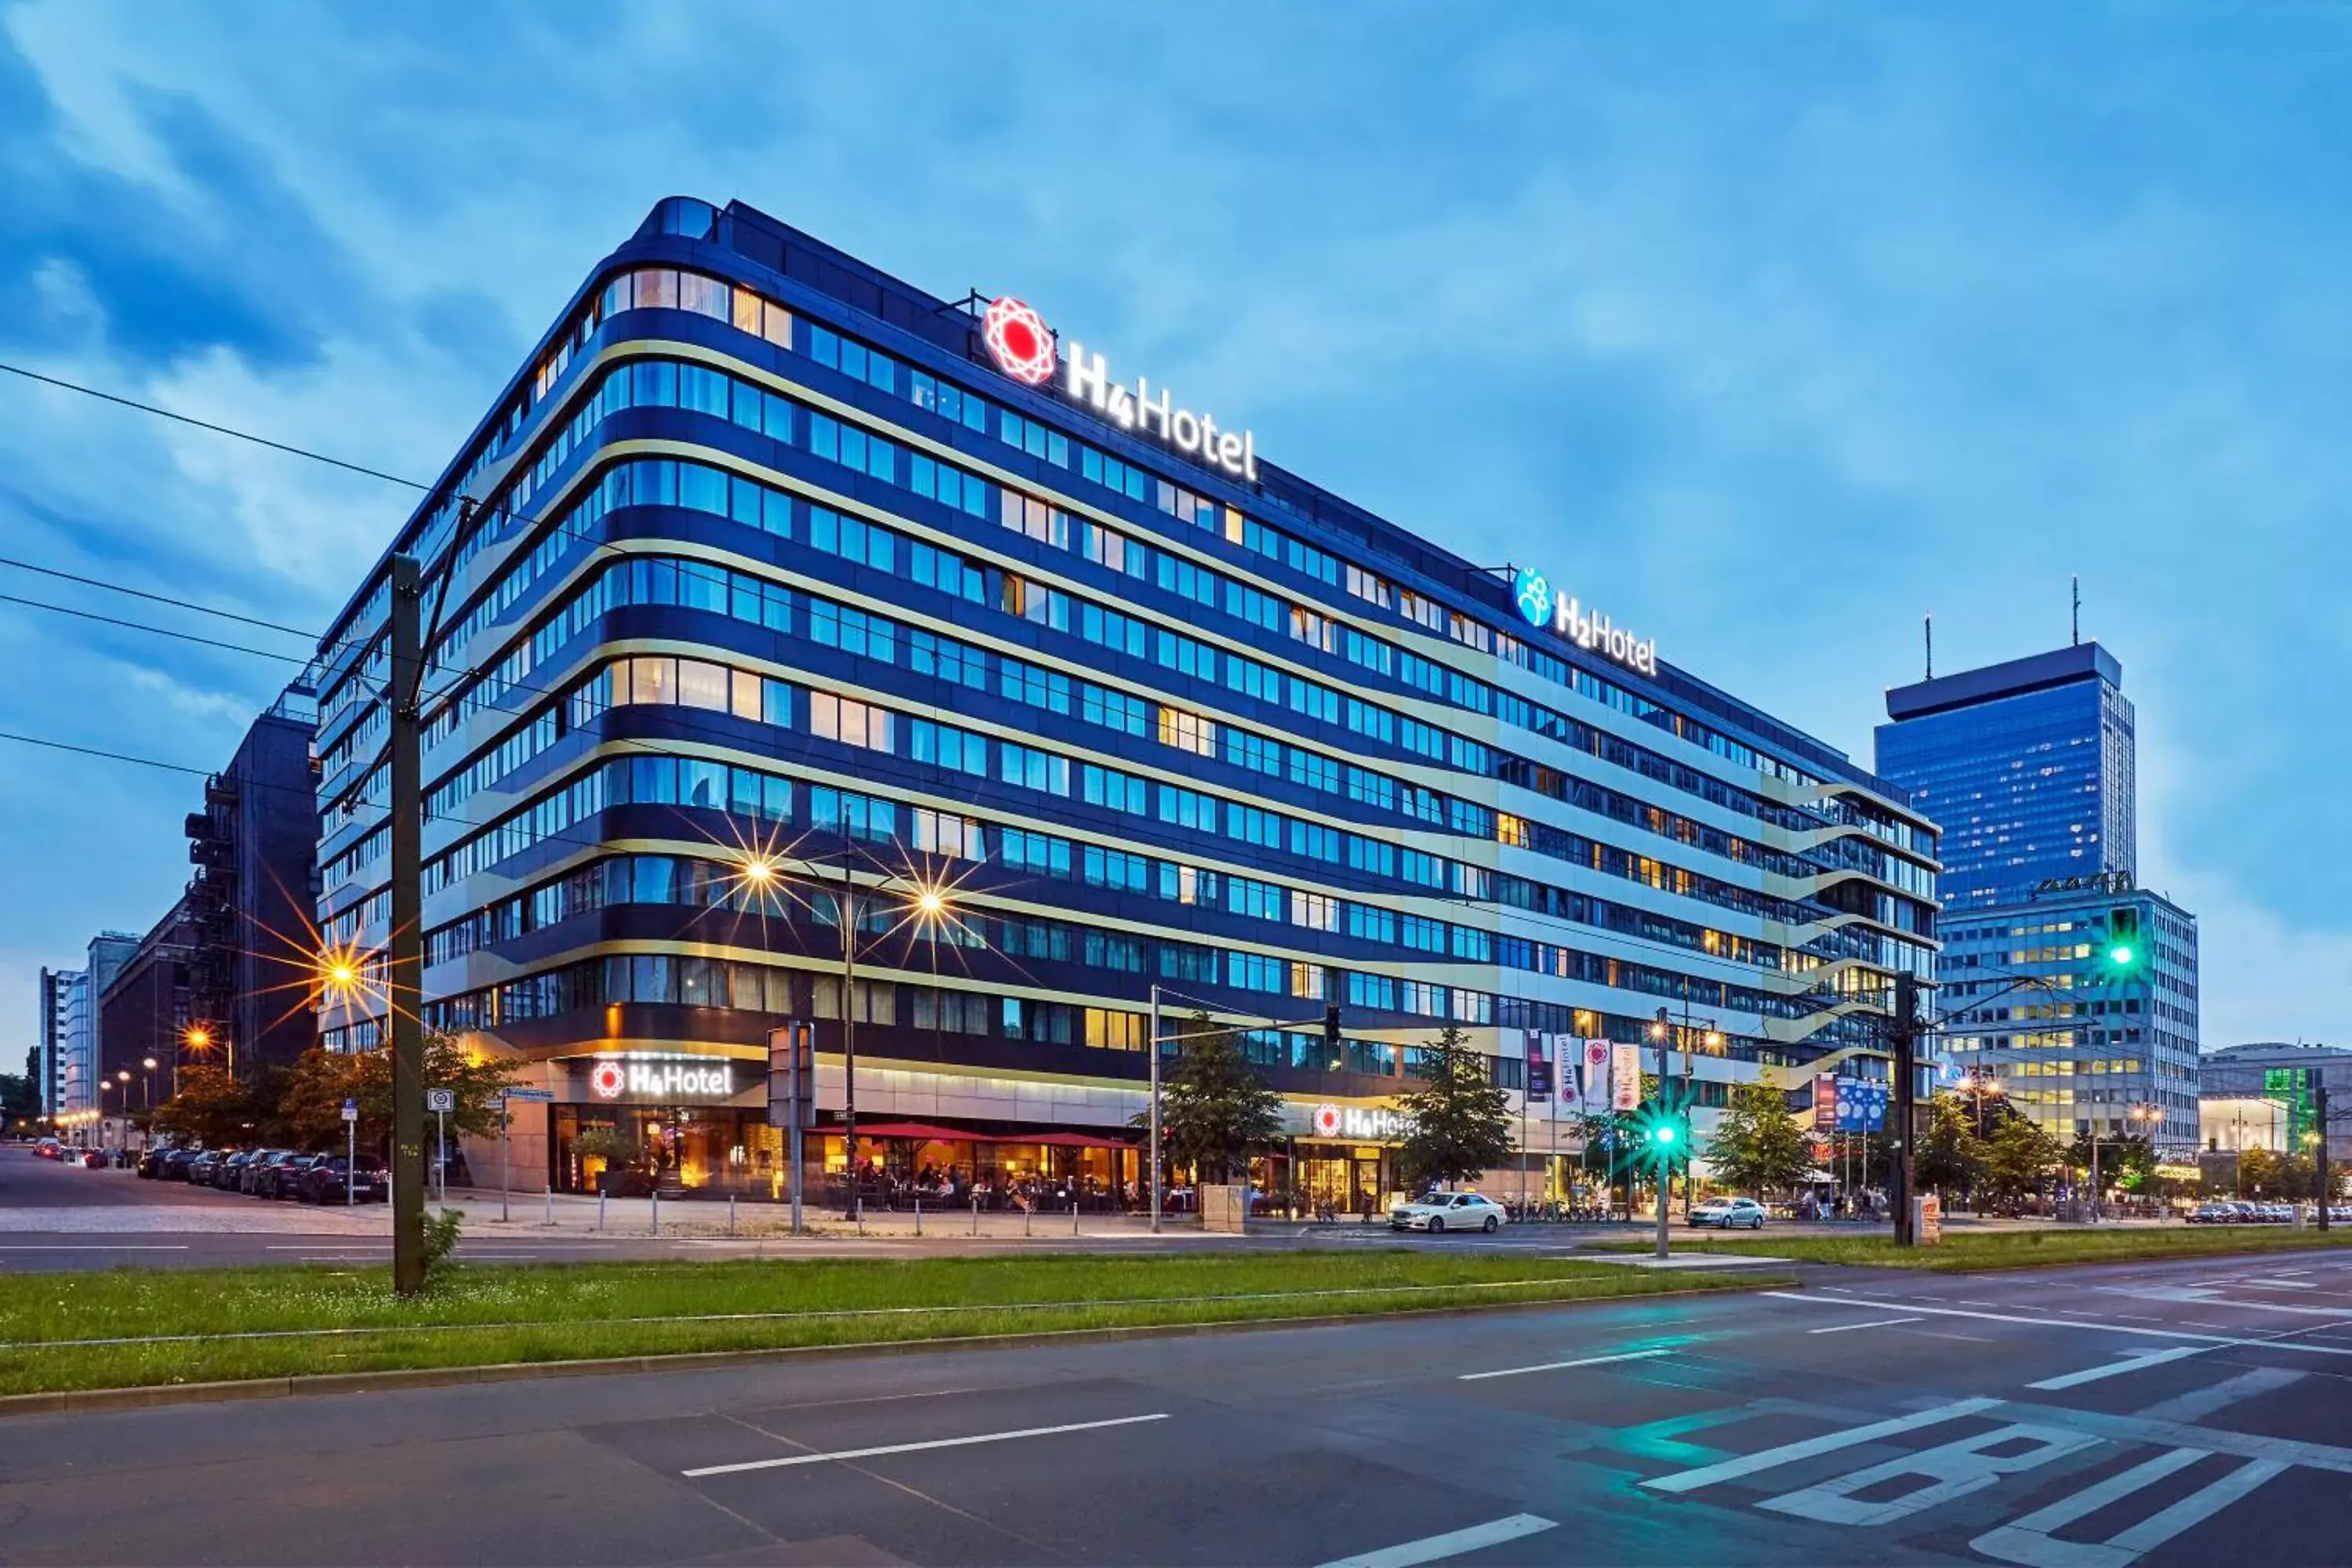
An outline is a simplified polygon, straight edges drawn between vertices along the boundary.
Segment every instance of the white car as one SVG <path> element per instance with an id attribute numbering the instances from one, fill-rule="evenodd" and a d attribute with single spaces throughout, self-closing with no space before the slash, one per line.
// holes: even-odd
<path id="1" fill-rule="evenodd" d="M 1761 1231 L 1767 1220 L 1767 1213 L 1763 1205 L 1752 1197 L 1714 1197 L 1698 1204 L 1688 1213 L 1687 1223 L 1694 1226 L 1713 1226 L 1725 1229 L 1748 1228 Z"/>
<path id="2" fill-rule="evenodd" d="M 1475 1192 L 1435 1192 L 1420 1200 L 1397 1205 L 1391 1212 L 1390 1223 L 1392 1229 L 1438 1232 L 1470 1229 L 1493 1234 L 1507 1218 L 1501 1205 Z"/>

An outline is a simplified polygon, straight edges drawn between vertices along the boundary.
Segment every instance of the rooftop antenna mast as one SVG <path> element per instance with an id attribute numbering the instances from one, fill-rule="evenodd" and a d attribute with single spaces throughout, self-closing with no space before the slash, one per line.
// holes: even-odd
<path id="1" fill-rule="evenodd" d="M 2080 632 L 2079 626 L 2081 601 L 2079 588 L 2079 574 L 2070 579 L 2072 585 L 2072 646 L 2080 646 Z"/>
<path id="2" fill-rule="evenodd" d="M 1933 679 L 1933 655 L 1932 612 L 1924 616 L 1924 630 L 1926 658 L 1926 679 Z"/>

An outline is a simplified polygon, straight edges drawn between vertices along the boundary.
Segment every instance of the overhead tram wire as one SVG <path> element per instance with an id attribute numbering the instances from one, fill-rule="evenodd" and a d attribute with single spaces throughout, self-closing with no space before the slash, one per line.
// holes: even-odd
<path id="1" fill-rule="evenodd" d="M 299 637 L 315 645 L 320 639 L 314 632 L 192 602 L 81 575 L 10 557 L 0 557 L 0 567 L 10 567 L 158 603 Z"/>
<path id="2" fill-rule="evenodd" d="M 6 594 L 0 594 L 0 603 L 11 604 L 240 654 L 306 667 L 311 662 L 310 657 L 266 650 L 142 623 L 104 616 L 89 611 Z"/>

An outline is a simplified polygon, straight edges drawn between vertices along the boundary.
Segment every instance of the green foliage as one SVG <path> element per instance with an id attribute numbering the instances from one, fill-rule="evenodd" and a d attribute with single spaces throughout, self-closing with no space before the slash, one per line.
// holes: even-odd
<path id="1" fill-rule="evenodd" d="M 1254 1151 L 1273 1144 L 1283 1135 L 1281 1097 L 1259 1078 L 1245 1058 L 1235 1031 L 1216 1024 L 1203 1010 L 1192 1015 L 1174 1061 L 1163 1068 L 1160 1115 L 1163 1151 L 1173 1163 L 1191 1165 L 1202 1182 L 1228 1182 Z M 1148 1127 L 1149 1110 L 1131 1119 L 1134 1126 Z"/>
<path id="2" fill-rule="evenodd" d="M 613 1128 L 597 1126 L 585 1129 L 571 1142 L 571 1149 L 574 1157 L 583 1161 L 596 1160 L 616 1169 L 635 1160 L 639 1147 Z"/>
<path id="3" fill-rule="evenodd" d="M 1402 1098 L 1401 1108 L 1411 1128 L 1398 1153 L 1399 1169 L 1411 1184 L 1444 1184 L 1475 1180 L 1488 1169 L 1508 1163 L 1513 1158 L 1507 1094 L 1494 1083 L 1488 1058 L 1470 1048 L 1462 1029 L 1449 1025 L 1433 1042 L 1423 1048 L 1419 1068 L 1423 1086 Z"/>
<path id="4" fill-rule="evenodd" d="M 37 1086 L 32 1076 L 0 1075 L 0 1126 L 13 1127 L 18 1121 L 29 1121 L 39 1114 L 39 1099 Z"/>
<path id="5" fill-rule="evenodd" d="M 2007 1119 L 1990 1139 L 1986 1160 L 1985 1184 L 1998 1196 L 2014 1199 L 2041 1192 L 2061 1163 L 2061 1151 L 2055 1141 L 2036 1123 L 2021 1116 Z"/>
<path id="6" fill-rule="evenodd" d="M 355 1053 L 340 1053 L 314 1047 L 305 1052 L 278 1079 L 272 1095 L 270 1084 L 259 1085 L 257 1095 L 268 1095 L 266 1121 L 271 1139 L 312 1151 L 341 1147 L 345 1136 L 341 1109 L 346 1098 L 358 1101 L 358 1136 L 362 1148 L 387 1148 L 392 1131 L 391 1057 L 388 1047 Z M 499 1130 L 496 1097 L 512 1079 L 511 1065 L 494 1058 L 473 1059 L 447 1036 L 428 1032 L 425 1038 L 423 1081 L 418 1088 L 451 1088 L 457 1091 L 457 1110 L 451 1114 L 452 1131 L 493 1137 Z"/>
<path id="7" fill-rule="evenodd" d="M 236 1080 L 222 1067 L 196 1066 L 182 1068 L 178 1075 L 178 1092 L 157 1107 L 152 1117 L 153 1129 L 183 1142 L 195 1142 L 215 1148 L 249 1141 L 258 1115 L 248 1087 Z"/>
<path id="8" fill-rule="evenodd" d="M 1788 1111 L 1786 1093 L 1769 1081 L 1735 1085 L 1707 1150 L 1718 1181 L 1742 1193 L 1759 1194 L 1790 1188 L 1803 1181 L 1815 1165 L 1809 1133 Z"/>
<path id="9" fill-rule="evenodd" d="M 451 1265 L 451 1256 L 460 1237 L 462 1213 L 458 1210 L 446 1208 L 425 1215 L 423 1220 L 423 1243 L 421 1255 L 425 1283 L 428 1289 L 436 1284 Z"/>
<path id="10" fill-rule="evenodd" d="M 1985 1184 L 1990 1145 L 1976 1132 L 1976 1110 L 1952 1092 L 1936 1094 L 1930 1101 L 1930 1125 L 1916 1152 L 1916 1171 L 1919 1184 L 1940 1191 L 1956 1190 L 1973 1192 Z"/>

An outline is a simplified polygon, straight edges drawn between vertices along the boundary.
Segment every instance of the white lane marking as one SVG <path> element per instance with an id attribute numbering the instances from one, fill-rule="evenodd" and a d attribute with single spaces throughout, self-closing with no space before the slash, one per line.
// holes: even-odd
<path id="1" fill-rule="evenodd" d="M 1921 1321 L 1925 1319 L 1916 1315 L 1899 1317 L 1839 1325 L 1806 1331 L 1811 1335 L 1829 1334 Z"/>
<path id="2" fill-rule="evenodd" d="M 1557 1522 L 1533 1514 L 1518 1514 L 1469 1528 L 1370 1552 L 1326 1563 L 1321 1568 L 1409 1568 L 1450 1558 L 1557 1528 Z"/>
<path id="3" fill-rule="evenodd" d="M 1155 1422 L 1172 1418 L 1167 1412 L 1086 1422 L 883 1446 L 849 1450 L 796 1455 L 686 1469 L 679 1474 L 691 1479 L 979 1445 Z"/>
<path id="4" fill-rule="evenodd" d="M 2300 1351 L 2309 1353 L 2352 1355 L 2352 1349 L 2340 1349 L 2276 1337 L 2250 1337 L 2220 1333 L 2199 1333 L 2056 1318 L 2024 1318 L 1999 1313 L 1923 1307 L 1917 1310 L 1926 1314 L 2025 1324 L 2043 1328 L 2076 1328 L 2092 1331 L 2200 1342 L 2208 1344 Z M 1835 1308 L 1848 1303 L 1792 1291 L 1762 1291 L 1761 1296 Z M 2332 1326 L 2352 1326 L 2350 1322 Z"/>
<path id="5" fill-rule="evenodd" d="M 2183 1447 L 2163 1453 L 1972 1541 L 1971 1548 L 1988 1556 L 2032 1568 L 2120 1568 L 2138 1553 L 2118 1553 L 2111 1543 L 2059 1542 L 2052 1539 L 2053 1533 L 2070 1523 L 2121 1500 L 2207 1457 L 2206 1450 Z"/>
<path id="6" fill-rule="evenodd" d="M 2284 1464 L 2255 1458 L 2102 1542 L 2059 1542 L 2043 1534 L 2025 1533 L 2021 1541 L 1999 1542 L 2011 1551 L 1988 1548 L 1985 1542 L 2008 1533 L 2000 1530 L 1969 1543 L 1985 1553 L 2039 1568 L 2126 1568 L 2144 1554 L 2242 1499 L 2286 1468 Z M 2124 1476 L 2133 1476 L 2158 1462 L 2152 1461 Z M 2181 1450 L 2200 1458 L 2199 1450 Z M 2022 1521 L 2010 1530 L 2022 1530 Z M 2020 1554 L 2020 1547 L 2034 1555 Z"/>
<path id="7" fill-rule="evenodd" d="M 1999 1407 L 2003 1402 L 1990 1398 L 1972 1398 L 1893 1418 L 1784 1445 L 1712 1465 L 1651 1479 L 1642 1483 L 1647 1489 L 1673 1493 L 1685 1492 L 1779 1467 L 1817 1455 L 1874 1441 L 1880 1438 L 1972 1415 Z"/>
<path id="8" fill-rule="evenodd" d="M 188 1251 L 187 1245 L 88 1243 L 84 1244 L 0 1244 L 0 1251 L 50 1252 L 93 1251 Z"/>
<path id="9" fill-rule="evenodd" d="M 2137 1419 L 2168 1421 L 2193 1424 L 2231 1405 L 2303 1381 L 2308 1374 L 2298 1370 L 2273 1367 L 2258 1367 L 2242 1373 L 2154 1404 L 2135 1413 Z"/>
<path id="10" fill-rule="evenodd" d="M 2135 1352 L 2118 1361 L 2085 1370 L 2053 1377 L 2028 1384 L 2028 1388 L 2042 1391 L 2058 1391 L 2204 1353 L 2207 1347 L 2190 1346 L 2158 1351 Z"/>
<path id="11" fill-rule="evenodd" d="M 2276 1289 L 2310 1290 L 2319 1289 L 2315 1282 L 2281 1278 L 2246 1278 L 2233 1282 L 2241 1286 Z"/>
<path id="12" fill-rule="evenodd" d="M 1642 1360 L 1671 1354 L 1673 1351 L 1667 1348 L 1603 1355 L 1459 1375 L 1457 1381 L 1475 1381 L 1591 1365 Z"/>
<path id="13" fill-rule="evenodd" d="M 2063 1457 L 2102 1444 L 2096 1436 L 2058 1426 L 2011 1423 L 1929 1449 L 1907 1454 L 1758 1502 L 1759 1508 L 1825 1523 L 1871 1527 L 1890 1523 L 1991 1487 L 2003 1477 L 2040 1468 Z M 1921 1482 L 1892 1497 L 1867 1499 L 1856 1496 L 1905 1478 Z M 2021 1452 L 1993 1454 L 1988 1450 L 2026 1444 Z"/>

